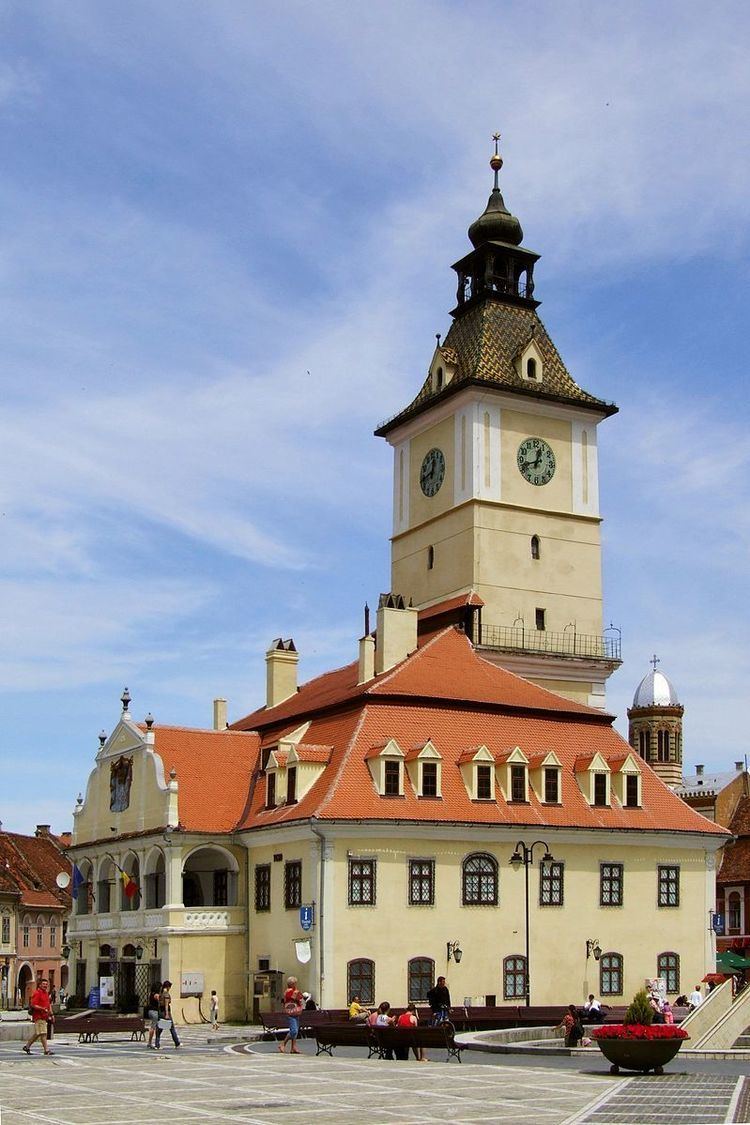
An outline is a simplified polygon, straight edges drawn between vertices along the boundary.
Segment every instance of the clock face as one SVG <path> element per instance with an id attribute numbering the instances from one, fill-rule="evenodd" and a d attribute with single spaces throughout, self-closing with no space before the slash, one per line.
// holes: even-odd
<path id="1" fill-rule="evenodd" d="M 432 497 L 437 493 L 443 482 L 445 474 L 445 459 L 441 449 L 433 448 L 428 451 L 423 460 L 420 472 L 420 485 L 423 492 L 427 497 Z"/>
<path id="2" fill-rule="evenodd" d="M 538 486 L 544 485 L 552 479 L 556 468 L 555 456 L 551 448 L 543 439 L 536 437 L 528 437 L 518 447 L 517 460 L 519 471 L 528 482 Z"/>

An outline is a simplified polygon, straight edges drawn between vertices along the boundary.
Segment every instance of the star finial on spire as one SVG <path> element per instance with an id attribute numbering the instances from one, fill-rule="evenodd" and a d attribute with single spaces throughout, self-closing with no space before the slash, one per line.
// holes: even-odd
<path id="1" fill-rule="evenodd" d="M 655 673 L 657 664 L 661 662 L 659 658 L 654 654 L 649 663 L 651 663 Z"/>
<path id="2" fill-rule="evenodd" d="M 494 172 L 494 190 L 499 190 L 498 174 L 503 164 L 502 158 L 499 154 L 499 142 L 501 135 L 498 131 L 491 136 L 494 142 L 494 153 L 490 160 L 490 165 Z"/>

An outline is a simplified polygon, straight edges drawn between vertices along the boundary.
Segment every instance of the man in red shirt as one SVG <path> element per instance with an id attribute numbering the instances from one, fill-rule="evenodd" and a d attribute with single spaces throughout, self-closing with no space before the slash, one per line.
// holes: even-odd
<path id="1" fill-rule="evenodd" d="M 41 1039 L 44 1055 L 53 1055 L 52 1050 L 48 1048 L 47 1037 L 48 1022 L 54 1022 L 54 1015 L 52 1011 L 49 993 L 49 983 L 47 979 L 42 979 L 38 987 L 32 994 L 29 1005 L 35 1032 L 22 1048 L 26 1054 L 31 1054 L 31 1047 L 37 1039 Z"/>

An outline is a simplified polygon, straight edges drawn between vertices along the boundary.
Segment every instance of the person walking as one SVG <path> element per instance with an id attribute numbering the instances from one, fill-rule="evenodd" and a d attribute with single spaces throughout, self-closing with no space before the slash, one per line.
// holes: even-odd
<path id="1" fill-rule="evenodd" d="M 442 1022 L 446 1022 L 449 1018 L 451 1003 L 450 993 L 444 976 L 439 976 L 436 984 L 427 992 L 426 997 L 432 1012 L 432 1025 L 436 1026 Z"/>
<path id="2" fill-rule="evenodd" d="M 54 1053 L 48 1046 L 48 1025 L 54 1023 L 54 1015 L 52 1011 L 49 993 L 49 983 L 48 979 L 42 979 L 37 988 L 31 995 L 29 1006 L 34 1028 L 34 1032 L 29 1040 L 23 1045 L 22 1049 L 26 1054 L 31 1055 L 31 1047 L 37 1039 L 41 1040 L 44 1054 L 48 1056 Z"/>
<path id="3" fill-rule="evenodd" d="M 172 1012 L 170 990 L 172 985 L 171 981 L 167 980 L 163 982 L 161 992 L 159 996 L 159 1018 L 156 1036 L 156 1050 L 161 1049 L 160 1039 L 163 1030 L 169 1029 L 175 1048 L 179 1048 L 181 1044 L 175 1028 Z"/>
<path id="4" fill-rule="evenodd" d="M 149 998 L 144 1009 L 144 1017 L 149 1023 L 149 1031 L 148 1035 L 147 1048 L 154 1049 L 154 1038 L 158 1042 L 160 1034 L 158 1026 L 159 1016 L 159 1005 L 160 999 L 161 983 L 150 989 Z"/>
<path id="5" fill-rule="evenodd" d="M 210 1021 L 212 1025 L 212 1029 L 216 1032 L 219 1028 L 219 1004 L 216 990 L 212 990 L 210 1000 Z"/>
<path id="6" fill-rule="evenodd" d="M 283 999 L 283 1008 L 288 1020 L 289 1027 L 286 1036 L 278 1045 L 278 1049 L 281 1053 L 285 1053 L 286 1043 L 290 1042 L 290 1053 L 301 1054 L 297 1046 L 297 1039 L 299 1035 L 299 1017 L 304 1009 L 303 995 L 297 986 L 297 978 L 290 975 L 287 979 L 287 986 Z"/>

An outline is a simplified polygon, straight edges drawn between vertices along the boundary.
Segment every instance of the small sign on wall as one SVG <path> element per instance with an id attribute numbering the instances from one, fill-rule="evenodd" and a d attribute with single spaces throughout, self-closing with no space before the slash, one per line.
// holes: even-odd
<path id="1" fill-rule="evenodd" d="M 204 992 L 204 974 L 201 972 L 187 972 L 181 974 L 180 985 L 180 993 L 181 997 L 196 996 L 202 996 Z"/>

